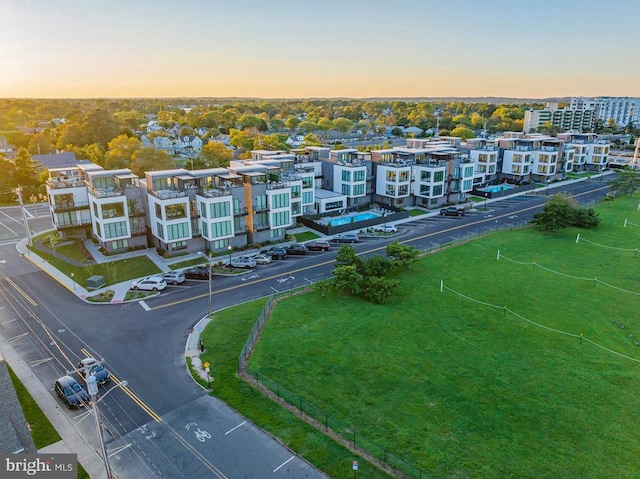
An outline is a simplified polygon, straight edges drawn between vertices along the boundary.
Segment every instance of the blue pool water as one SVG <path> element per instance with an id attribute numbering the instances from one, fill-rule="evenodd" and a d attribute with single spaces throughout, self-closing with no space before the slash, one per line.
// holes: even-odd
<path id="1" fill-rule="evenodd" d="M 327 226 L 338 226 L 351 223 L 353 217 L 353 222 L 357 222 L 379 217 L 380 215 L 373 213 L 367 212 L 327 219 L 326 222 Z"/>
<path id="2" fill-rule="evenodd" d="M 489 187 L 486 187 L 479 190 L 479 191 L 495 193 L 502 191 L 508 190 L 514 188 L 514 186 L 512 185 L 504 184 L 506 185 L 501 185 Z"/>

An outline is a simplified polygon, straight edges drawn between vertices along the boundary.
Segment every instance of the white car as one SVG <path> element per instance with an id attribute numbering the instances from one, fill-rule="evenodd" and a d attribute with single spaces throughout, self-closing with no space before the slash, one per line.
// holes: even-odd
<path id="1" fill-rule="evenodd" d="M 184 282 L 186 278 L 183 272 L 171 271 L 163 274 L 159 276 L 164 279 L 166 283 L 174 285 L 180 284 Z"/>
<path id="2" fill-rule="evenodd" d="M 137 290 L 160 291 L 164 290 L 166 288 L 167 284 L 163 278 L 155 276 L 151 276 L 149 277 L 143 278 L 132 282 L 131 289 Z"/>
<path id="3" fill-rule="evenodd" d="M 253 255 L 253 260 L 258 264 L 268 264 L 272 262 L 272 257 L 268 255 L 264 254 L 259 254 L 254 256 Z"/>
<path id="4" fill-rule="evenodd" d="M 376 232 L 389 233 L 396 233 L 398 228 L 394 225 L 379 225 L 374 228 L 375 233 Z"/>
<path id="5" fill-rule="evenodd" d="M 237 257 L 231 259 L 230 266 L 234 268 L 241 268 L 250 269 L 256 267 L 256 262 L 253 258 L 249 257 Z"/>

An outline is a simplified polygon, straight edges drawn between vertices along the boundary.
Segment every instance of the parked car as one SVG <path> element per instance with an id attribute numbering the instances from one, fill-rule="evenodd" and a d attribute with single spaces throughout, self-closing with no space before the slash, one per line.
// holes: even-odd
<path id="1" fill-rule="evenodd" d="M 250 269 L 255 267 L 257 263 L 253 258 L 249 257 L 235 257 L 237 258 L 232 258 L 230 262 L 230 266 L 234 268 L 239 268 Z"/>
<path id="2" fill-rule="evenodd" d="M 306 243 L 307 250 L 309 251 L 329 251 L 330 249 L 330 244 L 328 241 L 322 240 L 316 240 Z"/>
<path id="3" fill-rule="evenodd" d="M 333 240 L 339 243 L 355 243 L 360 241 L 359 236 L 355 233 L 345 233 L 334 236 Z"/>
<path id="4" fill-rule="evenodd" d="M 449 206 L 451 207 L 446 207 L 441 209 L 440 211 L 440 215 L 443 216 L 465 216 L 465 210 L 454 206 Z"/>
<path id="5" fill-rule="evenodd" d="M 132 282 L 131 289 L 137 290 L 160 291 L 165 289 L 167 285 L 165 281 L 162 277 L 154 276 L 143 278 Z"/>
<path id="6" fill-rule="evenodd" d="M 397 233 L 397 227 L 394 225 L 379 225 L 374 228 L 374 232 L 389 233 Z"/>
<path id="7" fill-rule="evenodd" d="M 292 255 L 306 255 L 308 250 L 307 251 L 307 247 L 303 244 L 294 244 L 286 248 L 286 253 Z"/>
<path id="8" fill-rule="evenodd" d="M 90 400 L 89 395 L 86 390 L 84 390 L 76 380 L 70 376 L 64 376 L 55 381 L 54 389 L 58 397 L 66 404 L 69 409 L 83 407 Z"/>
<path id="9" fill-rule="evenodd" d="M 78 366 L 79 373 L 82 377 L 86 379 L 87 375 L 91 375 L 95 376 L 97 383 L 100 385 L 104 384 L 110 380 L 110 376 L 109 372 L 105 369 L 103 365 L 99 363 L 94 357 L 89 357 L 82 360 Z"/>
<path id="10" fill-rule="evenodd" d="M 273 259 L 281 260 L 285 258 L 287 256 L 287 252 L 285 249 L 281 248 L 273 248 L 268 250 L 265 254 L 269 256 Z"/>
<path id="11" fill-rule="evenodd" d="M 170 271 L 160 275 L 165 281 L 168 284 L 176 285 L 184 282 L 186 278 L 185 277 L 184 272 Z"/>
<path id="12" fill-rule="evenodd" d="M 191 268 L 187 269 L 183 272 L 186 279 L 192 279 L 209 280 L 209 268 L 206 266 L 196 266 Z"/>
<path id="13" fill-rule="evenodd" d="M 254 261 L 258 264 L 268 264 L 272 262 L 272 257 L 266 254 L 260 254 L 253 256 Z"/>

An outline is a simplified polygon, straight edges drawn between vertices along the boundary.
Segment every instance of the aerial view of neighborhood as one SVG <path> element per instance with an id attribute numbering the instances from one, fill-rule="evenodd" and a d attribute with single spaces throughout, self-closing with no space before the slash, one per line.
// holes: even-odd
<path id="1" fill-rule="evenodd" d="M 640 431 L 635 422 L 640 405 L 640 66 L 637 56 L 639 4 L 626 0 L 610 7 L 594 2 L 460 2 L 457 6 L 418 0 L 224 2 L 217 0 L 110 2 L 104 4 L 35 0 L 5 4 L 0 53 L 4 66 L 0 89 L 0 478 L 86 479 L 477 479 L 640 478 Z"/>

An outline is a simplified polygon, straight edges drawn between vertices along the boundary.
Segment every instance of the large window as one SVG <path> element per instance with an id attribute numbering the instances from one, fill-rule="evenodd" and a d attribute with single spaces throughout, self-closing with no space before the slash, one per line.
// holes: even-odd
<path id="1" fill-rule="evenodd" d="M 229 202 L 222 202 L 220 203 L 212 203 L 210 206 L 210 214 L 211 212 L 210 218 L 218 218 L 227 217 L 231 216 L 231 208 Z"/>
<path id="2" fill-rule="evenodd" d="M 469 177 L 473 176 L 473 167 L 471 166 L 469 166 L 464 168 L 464 177 Z"/>
<path id="3" fill-rule="evenodd" d="M 305 177 L 303 178 L 302 179 L 302 184 L 304 189 L 308 189 L 313 187 L 313 180 L 315 180 L 311 177 Z"/>
<path id="4" fill-rule="evenodd" d="M 179 204 L 165 205 L 166 220 L 174 220 L 188 217 L 187 216 L 187 209 L 185 203 L 177 203 Z"/>
<path id="5" fill-rule="evenodd" d="M 102 206 L 102 218 L 106 219 L 113 218 L 119 218 L 124 216 L 124 203 L 120 202 L 114 203 L 104 203 Z"/>
<path id="6" fill-rule="evenodd" d="M 357 184 L 353 186 L 353 195 L 356 196 L 360 196 L 365 194 L 365 185 L 363 184 Z"/>
<path id="7" fill-rule="evenodd" d="M 264 210 L 267 209 L 267 195 L 257 195 L 255 199 L 254 206 L 256 211 Z"/>
<path id="8" fill-rule="evenodd" d="M 398 180 L 401 182 L 405 182 L 409 181 L 409 176 L 410 172 L 406 170 L 402 170 L 404 171 L 400 171 L 398 175 Z"/>
<path id="9" fill-rule="evenodd" d="M 356 170 L 358 171 L 354 171 L 353 178 L 353 180 L 354 182 L 365 181 L 365 170 Z"/>
<path id="10" fill-rule="evenodd" d="M 351 188 L 349 184 L 343 184 L 342 187 L 342 194 L 350 196 L 351 194 Z"/>
<path id="11" fill-rule="evenodd" d="M 278 194 L 272 195 L 271 200 L 271 208 L 275 209 L 288 207 L 289 205 L 289 194 L 285 193 L 281 194 Z"/>
<path id="12" fill-rule="evenodd" d="M 59 194 L 53 196 L 54 200 L 54 205 L 59 208 L 66 208 L 74 206 L 74 201 L 73 194 Z"/>
<path id="13" fill-rule="evenodd" d="M 314 196 L 313 192 L 303 192 L 302 197 L 303 204 L 312 204 L 314 200 Z"/>
<path id="14" fill-rule="evenodd" d="M 444 171 L 435 171 L 433 177 L 433 181 L 436 182 L 440 182 L 444 181 Z"/>
<path id="15" fill-rule="evenodd" d="M 396 190 L 396 189 L 395 185 L 391 185 L 387 184 L 385 194 L 389 196 L 395 196 Z"/>
<path id="16" fill-rule="evenodd" d="M 396 180 L 396 172 L 392 170 L 388 170 L 386 173 L 386 181 L 391 182 L 395 182 Z"/>
<path id="17" fill-rule="evenodd" d="M 164 232 L 164 228 L 163 224 L 158 222 L 157 225 L 157 235 L 160 239 L 164 239 L 165 237 Z"/>
<path id="18" fill-rule="evenodd" d="M 441 185 L 434 185 L 432 191 L 432 196 L 442 196 L 443 192 L 443 186 Z"/>
<path id="19" fill-rule="evenodd" d="M 204 218 L 208 218 L 207 213 L 207 204 L 203 202 L 201 202 L 200 205 L 201 216 Z"/>
<path id="20" fill-rule="evenodd" d="M 189 229 L 189 223 L 187 222 L 180 223 L 171 225 L 167 225 L 167 241 L 178 240 L 176 239 L 186 238 L 190 236 Z"/>
<path id="21" fill-rule="evenodd" d="M 290 216 L 288 211 L 283 211 L 281 212 L 276 212 L 272 214 L 272 222 L 271 227 L 274 228 L 285 226 L 290 226 Z"/>
<path id="22" fill-rule="evenodd" d="M 122 222 L 108 223 L 103 225 L 104 231 L 104 238 L 107 239 L 124 236 L 128 235 L 127 234 L 127 221 L 120 221 Z"/>
<path id="23" fill-rule="evenodd" d="M 291 186 L 292 196 L 294 198 L 299 198 L 301 195 L 301 185 L 293 185 Z"/>
<path id="24" fill-rule="evenodd" d="M 347 170 L 343 170 L 342 173 L 342 181 L 345 182 L 351 182 L 351 171 Z"/>
<path id="25" fill-rule="evenodd" d="M 163 218 L 162 213 L 162 209 L 160 204 L 159 203 L 155 203 L 155 214 L 158 219 L 162 219 Z"/>
<path id="26" fill-rule="evenodd" d="M 424 182 L 429 182 L 431 178 L 431 172 L 426 170 L 423 170 L 421 171 L 420 180 Z"/>
<path id="27" fill-rule="evenodd" d="M 232 235 L 232 224 L 231 219 L 227 221 L 217 222 L 211 224 L 211 237 L 214 238 L 228 236 Z"/>
<path id="28" fill-rule="evenodd" d="M 126 239 L 122 240 L 112 241 L 111 246 L 112 250 L 117 250 L 124 249 L 128 248 L 128 240 Z"/>
<path id="29" fill-rule="evenodd" d="M 344 205 L 342 201 L 338 201 L 334 202 L 329 202 L 325 204 L 325 210 L 328 211 L 338 209 L 340 209 L 344 207 Z"/>

